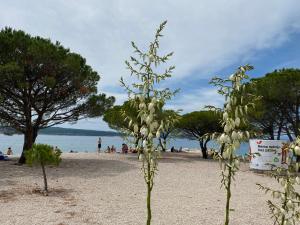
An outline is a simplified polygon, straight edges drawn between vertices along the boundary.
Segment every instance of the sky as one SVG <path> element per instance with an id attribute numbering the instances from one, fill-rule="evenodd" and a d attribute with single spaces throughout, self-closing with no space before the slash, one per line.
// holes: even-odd
<path id="1" fill-rule="evenodd" d="M 121 104 L 127 98 L 127 94 L 120 86 L 119 80 L 122 76 L 127 83 L 133 82 L 124 62 L 134 53 L 129 42 L 134 41 L 144 51 L 153 38 L 156 29 L 162 21 L 168 20 L 161 42 L 160 53 L 175 52 L 168 65 L 176 65 L 172 78 L 165 82 L 163 86 L 173 89 L 180 88 L 181 90 L 166 106 L 172 109 L 182 109 L 184 113 L 203 109 L 205 105 L 221 106 L 223 102 L 223 97 L 218 95 L 215 88 L 208 83 L 213 76 L 226 77 L 233 73 L 239 65 L 249 64 L 253 65 L 255 69 L 249 73 L 251 77 L 259 77 L 276 69 L 295 67 L 300 67 L 300 0 L 203 0 L 199 1 L 195 0 L 148 0 L 78 0 L 74 1 L 60 0 L 0 0 L 1 11 L 0 18 L 0 25 L 1 29 L 7 26 L 16 29 L 20 29 L 34 36 L 49 38 L 54 42 L 58 41 L 64 46 L 86 58 L 87 63 L 102 76 L 98 86 L 99 93 L 116 96 L 116 104 Z M 111 130 L 101 118 L 81 120 L 75 124 L 65 124 L 61 127 L 101 130 Z"/>

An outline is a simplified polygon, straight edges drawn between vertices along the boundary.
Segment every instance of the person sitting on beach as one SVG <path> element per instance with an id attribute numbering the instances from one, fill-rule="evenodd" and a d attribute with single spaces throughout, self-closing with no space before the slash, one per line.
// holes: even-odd
<path id="1" fill-rule="evenodd" d="M 116 147 L 115 149 L 114 145 L 112 145 L 111 150 L 110 152 L 113 153 L 117 152 L 116 151 Z"/>
<path id="2" fill-rule="evenodd" d="M 13 155 L 13 152 L 10 146 L 7 150 L 7 153 L 5 154 L 9 155 Z"/>
<path id="3" fill-rule="evenodd" d="M 128 147 L 124 142 L 122 145 L 122 152 L 123 154 L 127 154 L 128 152 Z"/>
<path id="4" fill-rule="evenodd" d="M 172 152 L 176 151 L 175 150 L 174 146 L 172 146 L 170 150 Z"/>
<path id="5" fill-rule="evenodd" d="M 107 148 L 105 152 L 106 153 L 111 153 L 111 149 L 108 145 Z"/>

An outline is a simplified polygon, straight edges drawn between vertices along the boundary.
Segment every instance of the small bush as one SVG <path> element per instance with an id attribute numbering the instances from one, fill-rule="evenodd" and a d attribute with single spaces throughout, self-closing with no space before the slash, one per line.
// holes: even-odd
<path id="1" fill-rule="evenodd" d="M 58 149 L 54 149 L 52 146 L 44 144 L 34 144 L 32 148 L 31 149 L 26 151 L 26 163 L 31 166 L 41 166 L 43 174 L 44 182 L 44 190 L 46 195 L 48 192 L 47 178 L 45 168 L 46 165 L 54 165 L 58 166 L 61 161 L 61 151 Z"/>

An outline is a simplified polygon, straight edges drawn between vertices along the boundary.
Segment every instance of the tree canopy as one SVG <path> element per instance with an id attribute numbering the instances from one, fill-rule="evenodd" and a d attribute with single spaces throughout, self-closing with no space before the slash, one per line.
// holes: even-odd
<path id="1" fill-rule="evenodd" d="M 220 113 L 213 111 L 208 111 L 210 110 L 206 111 L 196 111 L 189 113 L 185 114 L 181 117 L 176 125 L 177 128 L 181 131 L 184 136 L 191 139 L 195 139 L 199 141 L 203 156 L 203 158 L 207 158 L 207 144 L 211 139 L 211 135 L 208 135 L 216 132 L 220 132 L 222 131 L 222 127 L 220 122 L 221 118 L 221 117 Z"/>
<path id="2" fill-rule="evenodd" d="M 300 105 L 300 69 L 281 69 L 267 74 L 263 77 L 251 80 L 249 91 L 256 95 L 261 97 L 255 108 L 254 112 L 251 113 L 251 122 L 257 129 L 261 131 L 262 135 L 270 139 L 277 139 L 279 140 L 282 135 L 287 135 L 291 141 L 295 136 L 299 135 L 300 121 L 299 107 Z"/>
<path id="3" fill-rule="evenodd" d="M 63 47 L 59 42 L 53 43 L 50 40 L 39 37 L 33 37 L 19 30 L 18 31 L 8 28 L 4 28 L 0 33 L 0 111 L 1 122 L 16 129 L 18 131 L 24 134 L 24 141 L 23 152 L 31 148 L 38 134 L 38 130 L 44 128 L 60 124 L 66 122 L 75 122 L 80 119 L 90 116 L 98 116 L 102 115 L 104 111 L 111 107 L 114 102 L 113 96 L 108 98 L 103 94 L 97 95 L 97 83 L 100 77 L 90 66 L 86 64 L 86 60 L 78 54 L 70 52 L 70 50 Z M 19 161 L 24 164 L 25 158 L 23 153 Z"/>

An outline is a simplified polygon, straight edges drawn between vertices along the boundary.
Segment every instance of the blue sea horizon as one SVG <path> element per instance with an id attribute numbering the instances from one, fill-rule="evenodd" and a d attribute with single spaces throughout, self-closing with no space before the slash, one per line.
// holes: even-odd
<path id="1" fill-rule="evenodd" d="M 36 143 L 41 143 L 59 147 L 63 152 L 77 151 L 80 152 L 94 152 L 97 150 L 98 136 L 76 136 L 54 135 L 39 135 L 37 138 Z M 11 147 L 15 155 L 20 155 L 22 151 L 24 136 L 22 135 L 15 135 L 9 136 L 0 134 L 0 151 L 6 153 L 7 148 Z M 173 145 L 177 149 L 181 148 L 191 150 L 196 149 L 200 149 L 199 141 L 183 138 L 171 138 L 166 145 L 169 150 Z M 101 137 L 102 141 L 102 150 L 104 150 L 109 146 L 114 145 L 119 151 L 121 148 L 123 142 L 129 143 L 121 137 L 117 136 L 112 137 L 108 136 Z M 236 151 L 238 155 L 244 155 L 248 153 L 249 147 L 249 143 L 242 143 L 240 148 Z M 218 146 L 212 141 L 208 142 L 208 147 L 216 149 Z"/>

